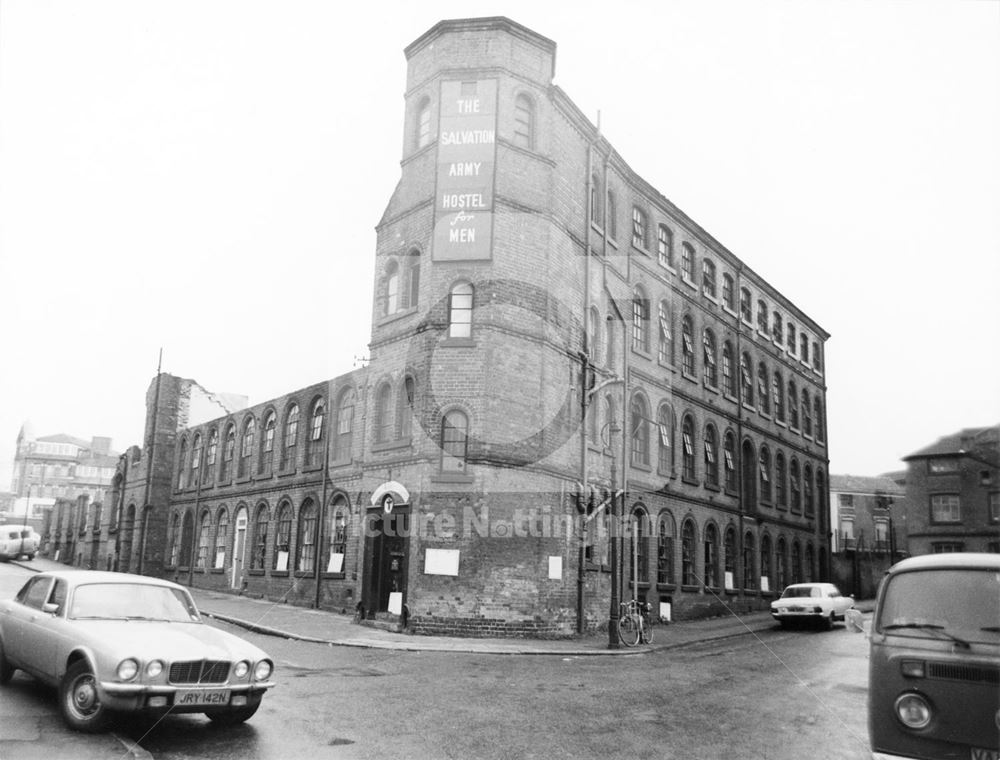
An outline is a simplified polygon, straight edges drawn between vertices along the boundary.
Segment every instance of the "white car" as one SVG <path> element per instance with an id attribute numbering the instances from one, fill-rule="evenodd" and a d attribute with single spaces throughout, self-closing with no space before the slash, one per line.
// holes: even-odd
<path id="1" fill-rule="evenodd" d="M 771 616 L 783 626 L 796 621 L 808 621 L 822 623 L 828 630 L 838 620 L 844 620 L 846 611 L 854 607 L 854 599 L 850 596 L 844 596 L 833 583 L 799 583 L 787 586 L 780 597 L 771 603 Z"/>

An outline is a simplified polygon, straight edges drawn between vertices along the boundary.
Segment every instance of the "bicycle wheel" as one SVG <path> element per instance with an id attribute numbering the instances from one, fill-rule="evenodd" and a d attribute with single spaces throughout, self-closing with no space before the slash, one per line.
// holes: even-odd
<path id="1" fill-rule="evenodd" d="M 652 643 L 654 636 L 654 630 L 652 626 L 650 618 L 647 616 L 643 616 L 643 623 L 641 631 L 641 636 L 643 643 L 648 644 Z"/>
<path id="2" fill-rule="evenodd" d="M 634 614 L 626 613 L 620 617 L 618 625 L 619 638 L 623 644 L 629 647 L 637 645 L 639 640 L 639 630 Z"/>

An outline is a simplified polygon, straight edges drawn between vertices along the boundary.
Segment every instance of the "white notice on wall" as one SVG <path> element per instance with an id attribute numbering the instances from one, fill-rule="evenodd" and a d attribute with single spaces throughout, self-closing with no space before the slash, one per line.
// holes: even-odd
<path id="1" fill-rule="evenodd" d="M 558 580 L 562 579 L 562 556 L 549 556 L 548 561 L 548 579 Z"/>
<path id="2" fill-rule="evenodd" d="M 667 622 L 671 622 L 672 618 L 672 606 L 670 602 L 659 602 L 659 616 L 662 621 Z"/>
<path id="3" fill-rule="evenodd" d="M 425 551 L 425 562 L 424 573 L 430 575 L 437 575 L 458 576 L 460 550 L 427 548 Z"/>
<path id="4" fill-rule="evenodd" d="M 288 567 L 288 562 L 289 556 L 287 551 L 279 551 L 277 554 L 277 558 L 275 570 L 279 571 L 287 571 Z"/>
<path id="5" fill-rule="evenodd" d="M 769 576 L 761 576 L 761 592 L 770 592 L 769 585 Z"/>
<path id="6" fill-rule="evenodd" d="M 224 567 L 225 555 L 225 550 L 221 550 L 216 553 L 214 568 L 216 569 L 220 569 Z"/>
<path id="7" fill-rule="evenodd" d="M 331 552 L 330 555 L 327 570 L 328 573 L 339 573 L 343 572 L 344 553 L 339 553 Z"/>
<path id="8" fill-rule="evenodd" d="M 734 589 L 734 579 L 732 571 L 725 571 L 725 587 L 728 591 Z"/>
<path id="9" fill-rule="evenodd" d="M 388 603 L 388 610 L 389 614 L 402 615 L 402 592 L 390 592 Z"/>

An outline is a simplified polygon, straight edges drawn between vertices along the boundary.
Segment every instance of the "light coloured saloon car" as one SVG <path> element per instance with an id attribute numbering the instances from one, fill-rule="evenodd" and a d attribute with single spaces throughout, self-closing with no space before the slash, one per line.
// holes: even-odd
<path id="1" fill-rule="evenodd" d="M 163 580 L 128 574 L 80 570 L 42 572 L 30 578 L 13 599 L 0 601 L 0 684 L 7 684 L 17 668 L 58 689 L 59 710 L 69 727 L 90 733 L 102 730 L 114 712 L 143 713 L 156 716 L 166 713 L 202 713 L 218 724 L 236 724 L 253 716 L 272 683 L 273 662 L 262 650 L 240 638 L 204 623 L 189 592 L 182 586 Z"/>
<path id="2" fill-rule="evenodd" d="M 821 624 L 828 629 L 838 620 L 844 620 L 846 612 L 854 606 L 853 597 L 843 595 L 833 583 L 798 583 L 787 586 L 779 599 L 771 602 L 771 616 L 785 627 L 791 623 L 808 621 Z"/>

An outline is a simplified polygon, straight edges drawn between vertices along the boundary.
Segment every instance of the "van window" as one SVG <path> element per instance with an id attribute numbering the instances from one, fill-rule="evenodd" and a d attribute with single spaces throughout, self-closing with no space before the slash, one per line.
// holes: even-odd
<path id="1" fill-rule="evenodd" d="M 894 635 L 936 639 L 934 629 L 943 630 L 970 641 L 996 643 L 1000 637 L 1000 574 L 996 570 L 978 569 L 936 569 L 900 573 L 888 579 L 880 614 L 874 624 L 875 630 L 882 634 L 888 625 Z"/>

